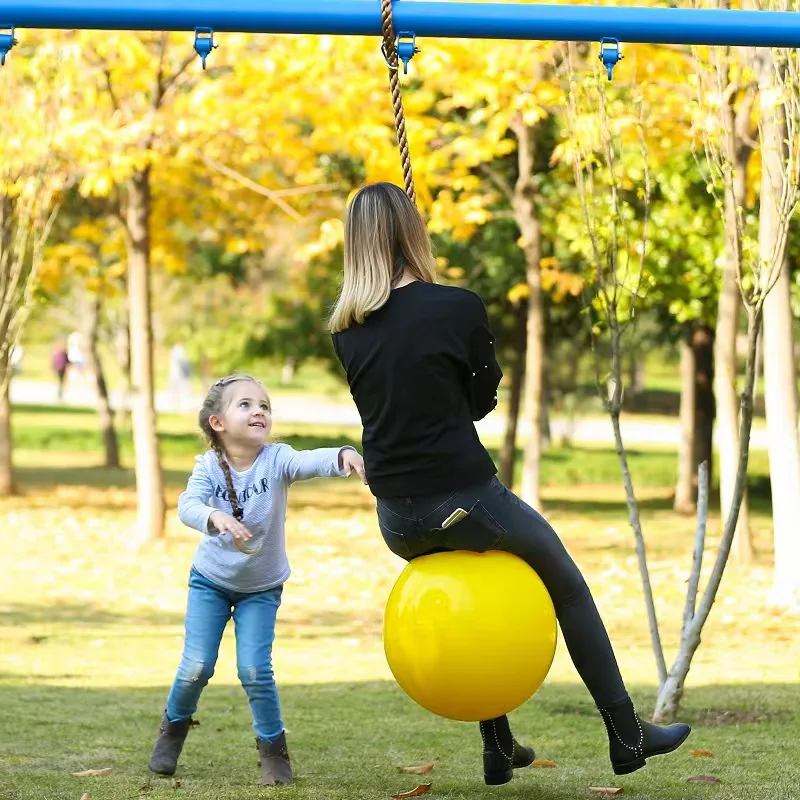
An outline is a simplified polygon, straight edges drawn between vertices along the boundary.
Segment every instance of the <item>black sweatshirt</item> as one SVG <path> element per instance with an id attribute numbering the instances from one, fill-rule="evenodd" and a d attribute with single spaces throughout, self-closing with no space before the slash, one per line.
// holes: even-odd
<path id="1" fill-rule="evenodd" d="M 480 420 L 497 406 L 497 388 L 503 375 L 495 357 L 494 343 L 482 299 L 470 290 L 418 281 L 393 290 L 387 303 L 363 322 L 333 335 L 333 342 L 363 424 L 363 453 L 369 487 L 376 497 L 411 496 L 449 491 L 488 480 L 497 469 L 479 439 L 472 420 Z"/>

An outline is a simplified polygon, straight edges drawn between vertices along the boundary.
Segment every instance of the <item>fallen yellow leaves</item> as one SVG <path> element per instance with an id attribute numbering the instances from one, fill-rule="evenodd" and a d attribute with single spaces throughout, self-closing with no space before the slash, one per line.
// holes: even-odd
<path id="1" fill-rule="evenodd" d="M 714 758 L 714 754 L 710 751 L 701 749 L 694 749 L 689 751 L 689 755 L 694 757 L 707 758 Z"/>
<path id="2" fill-rule="evenodd" d="M 615 795 L 622 794 L 625 790 L 621 787 L 591 787 L 590 785 L 589 790 L 596 793 L 606 795 Z"/>
<path id="3" fill-rule="evenodd" d="M 91 777 L 102 776 L 107 775 L 112 773 L 113 770 L 110 766 L 109 768 L 93 769 L 86 770 L 78 772 L 73 772 L 72 775 L 76 777 Z"/>
<path id="4" fill-rule="evenodd" d="M 393 800 L 403 800 L 406 798 L 410 798 L 422 796 L 430 791 L 432 784 L 428 783 L 429 784 L 421 784 L 414 789 L 409 791 L 395 794 L 391 796 Z"/>
<path id="5" fill-rule="evenodd" d="M 398 772 L 409 774 L 426 774 L 432 771 L 435 765 L 432 761 L 425 764 L 417 766 L 410 766 L 398 767 Z"/>
<path id="6" fill-rule="evenodd" d="M 549 760 L 545 760 L 535 759 L 530 765 L 531 767 L 544 768 L 553 768 L 557 767 L 557 763 Z"/>

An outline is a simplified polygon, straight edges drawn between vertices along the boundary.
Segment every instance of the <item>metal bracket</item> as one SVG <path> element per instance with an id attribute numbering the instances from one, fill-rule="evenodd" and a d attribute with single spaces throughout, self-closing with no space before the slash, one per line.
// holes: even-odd
<path id="1" fill-rule="evenodd" d="M 412 32 L 401 32 L 396 35 L 395 44 L 396 52 L 399 60 L 403 62 L 403 73 L 407 74 L 408 64 L 415 54 L 422 52 L 416 45 L 416 35 Z M 391 65 L 383 42 L 380 49 L 386 63 L 390 70 L 396 71 L 399 67 Z"/>
<path id="2" fill-rule="evenodd" d="M 202 60 L 202 66 L 205 71 L 206 67 L 206 59 L 213 49 L 216 49 L 219 45 L 214 44 L 213 37 L 213 29 L 208 27 L 197 27 L 195 30 L 195 37 L 194 48 Z"/>
<path id="3" fill-rule="evenodd" d="M 600 42 L 600 51 L 598 56 L 599 60 L 603 63 L 607 71 L 608 80 L 611 81 L 613 68 L 624 56 L 621 54 L 619 41 L 614 38 L 607 38 L 603 37 Z"/>
<path id="4" fill-rule="evenodd" d="M 19 42 L 14 36 L 14 26 L 10 24 L 4 24 L 0 23 L 0 66 L 5 66 L 6 54 Z"/>
<path id="5" fill-rule="evenodd" d="M 419 53 L 420 49 L 416 45 L 416 36 L 414 32 L 399 32 L 397 35 L 396 48 L 399 59 L 403 62 L 404 67 L 403 72 L 407 74 L 408 64 L 415 54 Z"/>

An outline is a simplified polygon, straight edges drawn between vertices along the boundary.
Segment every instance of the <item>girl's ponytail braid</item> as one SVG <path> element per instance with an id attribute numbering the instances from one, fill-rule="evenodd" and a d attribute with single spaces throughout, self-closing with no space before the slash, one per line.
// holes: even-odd
<path id="1" fill-rule="evenodd" d="M 232 375 L 215 382 L 207 394 L 199 414 L 199 424 L 210 446 L 216 454 L 223 473 L 234 518 L 241 521 L 243 517 L 243 511 L 240 507 L 236 496 L 230 467 L 225 458 L 224 449 L 209 421 L 210 416 L 221 413 L 224 392 L 226 387 L 235 381 L 246 380 L 255 382 L 253 378 L 243 375 Z"/>
<path id="2" fill-rule="evenodd" d="M 225 458 L 223 450 L 215 436 L 210 443 L 216 454 L 225 479 L 230 502 L 232 507 L 233 517 L 240 521 L 243 519 L 243 511 L 239 506 L 233 483 L 230 467 Z"/>

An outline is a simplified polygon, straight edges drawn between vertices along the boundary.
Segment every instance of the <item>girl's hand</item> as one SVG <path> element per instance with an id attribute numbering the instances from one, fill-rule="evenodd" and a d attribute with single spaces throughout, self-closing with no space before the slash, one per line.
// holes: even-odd
<path id="1" fill-rule="evenodd" d="M 246 527 L 239 521 L 232 516 L 222 511 L 213 511 L 209 517 L 211 524 L 221 533 L 227 532 L 231 534 L 234 545 L 237 549 L 243 552 L 242 547 L 243 543 L 252 538 L 252 535 Z"/>
<path id="2" fill-rule="evenodd" d="M 351 449 L 347 449 L 340 452 L 340 467 L 346 476 L 350 476 L 354 470 L 359 476 L 364 484 L 368 484 L 362 456 L 356 451 Z"/>

